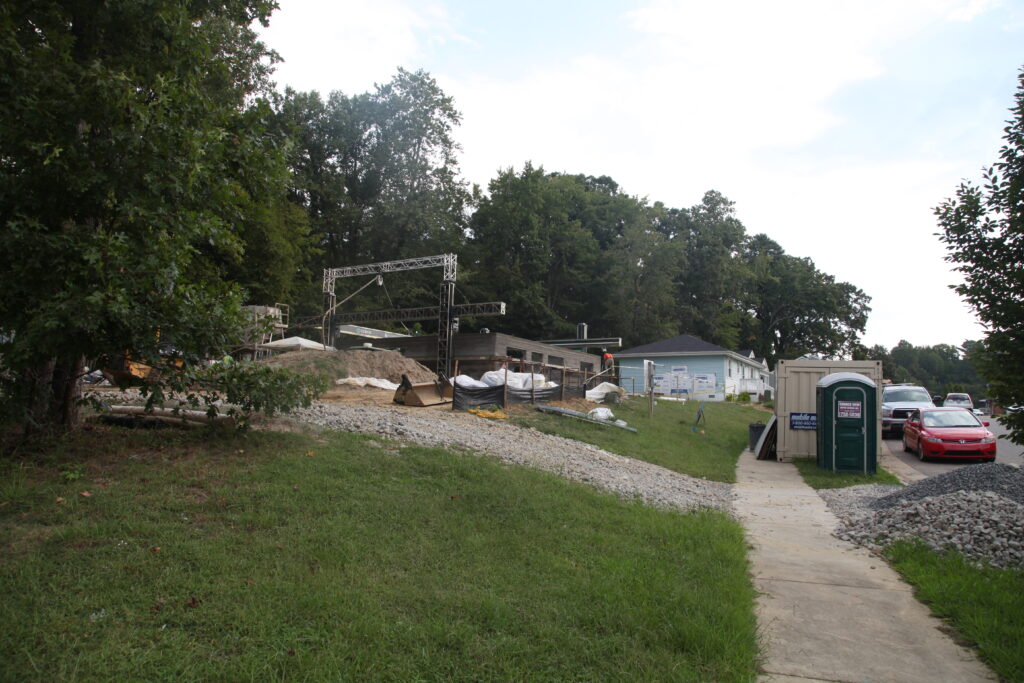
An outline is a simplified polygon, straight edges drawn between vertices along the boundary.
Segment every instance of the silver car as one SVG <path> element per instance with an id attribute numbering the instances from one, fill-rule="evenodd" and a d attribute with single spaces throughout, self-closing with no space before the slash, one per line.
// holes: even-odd
<path id="1" fill-rule="evenodd" d="M 907 418 L 915 409 L 936 407 L 926 389 L 917 385 L 898 384 L 883 387 L 881 416 L 883 436 L 887 433 L 894 437 L 902 434 L 903 426 Z"/>

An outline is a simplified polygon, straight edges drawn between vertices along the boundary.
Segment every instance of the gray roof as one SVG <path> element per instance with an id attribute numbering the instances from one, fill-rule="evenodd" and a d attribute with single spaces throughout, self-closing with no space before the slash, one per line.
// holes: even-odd
<path id="1" fill-rule="evenodd" d="M 684 334 L 675 337 L 638 346 L 615 353 L 615 357 L 651 354 L 694 353 L 736 353 L 691 335 Z"/>

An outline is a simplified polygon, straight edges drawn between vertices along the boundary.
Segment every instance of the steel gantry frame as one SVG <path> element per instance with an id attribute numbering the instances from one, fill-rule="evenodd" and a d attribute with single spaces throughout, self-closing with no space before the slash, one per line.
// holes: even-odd
<path id="1" fill-rule="evenodd" d="M 323 279 L 323 291 L 328 298 L 326 311 L 330 318 L 330 344 L 334 344 L 334 331 L 337 324 L 364 322 L 406 321 L 431 319 L 436 316 L 438 320 L 437 349 L 437 374 L 445 380 L 451 376 L 452 364 L 452 338 L 454 322 L 460 315 L 504 315 L 506 303 L 502 302 L 475 304 L 454 305 L 454 291 L 457 272 L 457 255 L 449 253 L 440 255 L 325 269 Z M 428 268 L 443 267 L 438 306 L 430 307 L 384 310 L 335 314 L 335 283 L 337 279 L 367 275 L 381 275 L 388 273 Z"/>

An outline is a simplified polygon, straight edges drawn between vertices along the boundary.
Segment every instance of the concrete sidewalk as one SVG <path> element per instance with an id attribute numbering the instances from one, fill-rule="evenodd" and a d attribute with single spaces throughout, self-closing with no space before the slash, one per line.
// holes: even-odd
<path id="1" fill-rule="evenodd" d="M 757 460 L 749 450 L 739 458 L 735 508 L 752 548 L 750 556 L 755 586 L 759 592 L 757 615 L 763 643 L 762 681 L 924 682 L 953 681 L 959 682 L 996 680 L 991 671 L 969 650 L 957 644 L 940 630 L 942 623 L 913 597 L 911 589 L 882 559 L 830 535 L 838 521 L 815 491 L 806 485 L 793 464 Z"/>

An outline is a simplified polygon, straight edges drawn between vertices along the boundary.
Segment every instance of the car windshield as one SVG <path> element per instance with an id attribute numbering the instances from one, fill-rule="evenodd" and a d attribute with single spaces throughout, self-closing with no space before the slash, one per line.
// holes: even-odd
<path id="1" fill-rule="evenodd" d="M 967 406 L 971 405 L 971 400 L 964 398 L 954 397 L 952 398 L 947 398 L 944 402 L 945 405 L 963 406 Z"/>
<path id="2" fill-rule="evenodd" d="M 977 427 L 981 426 L 980 422 L 969 412 L 965 410 L 957 410 L 953 411 L 931 411 L 923 412 L 923 422 L 925 427 L 942 428 L 971 427 Z"/>
<path id="3" fill-rule="evenodd" d="M 883 399 L 884 402 L 918 402 L 931 403 L 931 398 L 926 391 L 919 388 L 899 388 L 885 391 Z"/>

